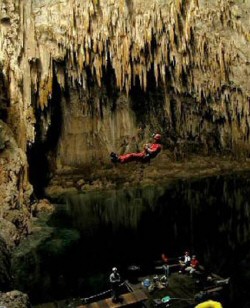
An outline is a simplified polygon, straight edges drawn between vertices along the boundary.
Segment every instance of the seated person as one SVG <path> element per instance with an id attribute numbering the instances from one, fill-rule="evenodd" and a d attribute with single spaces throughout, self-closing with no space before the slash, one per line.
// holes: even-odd
<path id="1" fill-rule="evenodd" d="M 164 271 L 164 274 L 167 278 L 169 275 L 169 267 L 168 262 L 169 260 L 166 254 L 164 253 L 162 253 L 161 258 L 163 262 L 163 263 L 162 267 Z"/>
<path id="2" fill-rule="evenodd" d="M 189 266 L 190 266 L 190 264 L 191 260 L 190 255 L 188 251 L 185 251 L 185 252 L 184 256 L 179 258 L 180 260 L 179 259 L 180 268 L 179 272 L 180 274 L 185 272 L 185 268 Z"/>
<path id="3" fill-rule="evenodd" d="M 197 271 L 199 266 L 199 262 L 196 257 L 197 256 L 193 255 L 190 263 L 190 266 L 187 266 L 185 269 L 185 271 L 190 273 L 190 275 L 192 275 Z"/>

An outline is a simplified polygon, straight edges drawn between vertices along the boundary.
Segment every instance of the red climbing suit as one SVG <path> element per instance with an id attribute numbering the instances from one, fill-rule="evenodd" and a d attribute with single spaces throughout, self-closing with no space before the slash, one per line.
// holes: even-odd
<path id="1" fill-rule="evenodd" d="M 121 163 L 125 163 L 133 161 L 143 162 L 147 162 L 152 158 L 156 157 L 157 155 L 161 150 L 161 146 L 158 142 L 157 144 L 157 140 L 155 137 L 156 142 L 145 148 L 143 152 L 137 153 L 130 153 L 122 155 L 119 156 L 119 162 Z"/>

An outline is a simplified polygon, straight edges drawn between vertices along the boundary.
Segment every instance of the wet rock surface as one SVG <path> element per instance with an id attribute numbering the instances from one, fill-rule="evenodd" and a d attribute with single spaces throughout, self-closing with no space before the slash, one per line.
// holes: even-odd
<path id="1" fill-rule="evenodd" d="M 0 197 L 0 206 L 1 210 L 0 221 L 0 234 L 5 240 L 8 245 L 12 247 L 19 242 L 22 235 L 28 234 L 29 222 L 30 215 L 29 210 L 30 196 L 33 190 L 31 185 L 28 181 L 27 176 L 27 162 L 25 153 L 18 147 L 12 132 L 8 126 L 4 122 L 0 120 L 0 147 L 1 145 L 0 154 L 0 188 L 1 192 Z"/>
<path id="2" fill-rule="evenodd" d="M 2 44 L 0 50 L 1 86 L 6 94 L 1 99 L 2 110 L 6 113 L 6 104 L 11 107 L 7 110 L 8 122 L 21 149 L 26 151 L 28 144 L 34 150 L 43 151 L 43 157 L 49 165 L 48 172 L 68 168 L 86 167 L 92 163 L 107 162 L 108 154 L 112 151 L 125 152 L 138 149 L 154 131 L 160 131 L 170 146 L 178 142 L 184 146 L 195 148 L 198 154 L 223 151 L 237 154 L 247 157 L 249 153 L 249 60 L 249 2 L 241 0 L 236 3 L 228 0 L 154 1 L 143 0 L 124 1 L 102 0 L 98 1 L 88 0 L 84 4 L 76 0 L 49 1 L 21 0 L 17 3 L 12 0 L 4 0 L 2 9 L 3 31 L 1 35 Z"/>
<path id="3" fill-rule="evenodd" d="M 30 307 L 29 304 L 28 296 L 18 291 L 10 291 L 13 287 L 13 278 L 11 274 L 11 254 L 14 248 L 20 241 L 22 237 L 26 236 L 29 232 L 29 224 L 30 216 L 29 207 L 30 201 L 29 199 L 32 192 L 32 187 L 29 183 L 27 177 L 27 162 L 25 153 L 18 146 L 11 130 L 6 123 L 0 120 L 0 199 L 0 287 L 1 291 L 0 296 L 0 306 L 8 308 L 26 308 Z M 9 291 L 6 293 L 2 293 L 5 291 Z"/>
<path id="4" fill-rule="evenodd" d="M 27 295 L 19 291 L 15 290 L 5 293 L 1 293 L 0 291 L 0 305 L 5 308 L 30 308 L 31 306 Z"/>
<path id="5" fill-rule="evenodd" d="M 65 193 L 67 193 L 109 190 L 120 188 L 153 185 L 160 185 L 163 183 L 170 183 L 180 179 L 190 179 L 208 177 L 214 175 L 224 174 L 233 172 L 250 170 L 250 159 L 237 160 L 234 158 L 215 156 L 203 156 L 191 155 L 181 158 L 181 160 L 174 160 L 173 155 L 168 151 L 164 151 L 149 163 L 143 164 L 134 162 L 126 164 L 111 163 L 97 169 L 95 166 L 87 171 L 79 169 L 72 173 L 66 170 L 53 178 L 46 189 L 46 194 L 50 197 L 57 197 Z"/>
<path id="6" fill-rule="evenodd" d="M 0 236 L 0 290 L 3 291 L 8 290 L 10 287 L 11 283 L 10 264 L 10 252 L 8 249 L 6 244 L 2 238 Z"/>

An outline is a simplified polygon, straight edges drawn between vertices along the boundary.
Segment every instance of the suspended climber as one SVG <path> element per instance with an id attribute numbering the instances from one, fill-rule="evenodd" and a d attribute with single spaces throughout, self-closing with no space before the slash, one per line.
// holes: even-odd
<path id="1" fill-rule="evenodd" d="M 153 136 L 154 142 L 151 144 L 146 144 L 143 151 L 138 153 L 130 153 L 122 155 L 117 155 L 116 153 L 112 152 L 111 151 L 110 158 L 111 156 L 111 161 L 115 163 L 119 162 L 122 163 L 127 163 L 132 161 L 136 161 L 144 163 L 149 162 L 151 158 L 155 158 L 159 153 L 160 152 L 162 147 L 160 143 L 161 143 L 161 135 L 159 134 L 154 134 Z"/>

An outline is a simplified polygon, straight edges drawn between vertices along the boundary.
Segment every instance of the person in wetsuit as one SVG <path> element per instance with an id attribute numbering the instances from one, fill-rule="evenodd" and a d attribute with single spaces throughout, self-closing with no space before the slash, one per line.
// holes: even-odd
<path id="1" fill-rule="evenodd" d="M 127 163 L 132 161 L 136 161 L 144 163 L 149 162 L 151 158 L 155 158 L 161 150 L 161 135 L 159 134 L 155 134 L 153 135 L 154 141 L 152 144 L 148 144 L 145 146 L 143 151 L 138 153 L 130 153 L 122 155 L 117 155 L 117 154 L 113 152 L 112 151 L 110 155 L 111 157 L 111 161 L 115 163 Z"/>

